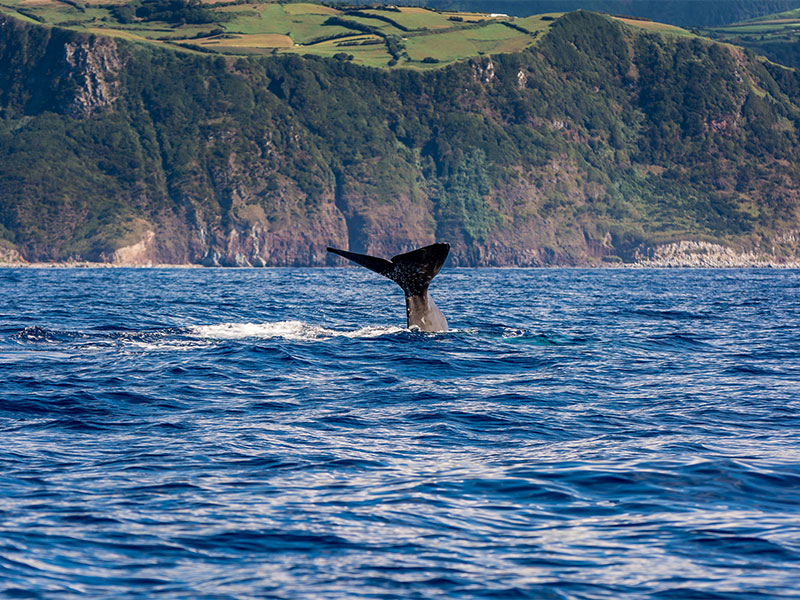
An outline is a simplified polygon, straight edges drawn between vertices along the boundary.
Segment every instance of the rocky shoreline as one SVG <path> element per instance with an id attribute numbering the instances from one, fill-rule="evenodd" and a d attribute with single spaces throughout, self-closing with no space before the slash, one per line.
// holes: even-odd
<path id="1" fill-rule="evenodd" d="M 601 262 L 595 261 L 579 264 L 558 265 L 554 264 L 522 268 L 591 268 L 614 269 L 800 269 L 800 258 L 790 256 L 740 250 L 711 242 L 683 240 L 652 247 L 645 252 L 635 253 L 633 262 Z M 146 258 L 144 254 L 126 256 L 124 261 L 115 255 L 113 260 L 108 262 L 94 262 L 78 260 L 71 260 L 56 262 L 27 262 L 16 252 L 0 252 L 0 268 L 87 268 L 96 269 L 129 268 L 190 269 L 212 267 L 264 267 L 247 263 L 232 265 L 201 263 L 157 263 Z M 519 265 L 504 265 L 512 268 Z"/>
<path id="2" fill-rule="evenodd" d="M 638 256 L 636 261 L 624 266 L 637 268 L 800 268 L 800 259 L 771 255 L 749 251 L 738 251 L 733 248 L 710 242 L 683 240 L 682 241 L 653 247 L 648 256 Z"/>
<path id="3" fill-rule="evenodd" d="M 713 269 L 769 268 L 792 269 L 800 269 L 800 259 L 789 257 L 771 255 L 749 251 L 740 251 L 733 248 L 709 242 L 683 240 L 683 241 L 657 246 L 649 250 L 646 255 L 637 255 L 635 262 L 603 262 L 580 265 L 550 265 L 533 268 L 563 268 L 642 269 L 650 268 L 655 269 L 705 268 Z M 182 264 L 163 264 L 150 261 L 108 262 L 94 262 L 73 260 L 58 262 L 27 262 L 17 257 L 0 256 L 0 268 L 197 268 L 220 267 L 220 265 L 210 265 L 186 263 Z"/>

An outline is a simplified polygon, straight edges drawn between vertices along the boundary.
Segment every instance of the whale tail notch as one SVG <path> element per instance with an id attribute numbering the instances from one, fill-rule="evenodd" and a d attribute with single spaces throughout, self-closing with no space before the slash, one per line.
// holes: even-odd
<path id="1" fill-rule="evenodd" d="M 368 255 L 354 253 L 329 247 L 327 251 L 348 259 L 388 278 L 399 284 L 407 297 L 419 296 L 426 293 L 431 280 L 439 273 L 449 253 L 450 246 L 446 243 L 437 243 L 405 253 L 397 255 L 388 260 Z"/>

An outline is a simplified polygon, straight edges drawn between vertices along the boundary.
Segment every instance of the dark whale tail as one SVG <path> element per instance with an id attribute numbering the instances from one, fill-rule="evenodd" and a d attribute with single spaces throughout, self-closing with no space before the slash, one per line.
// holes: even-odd
<path id="1" fill-rule="evenodd" d="M 395 256 L 388 260 L 367 255 L 354 253 L 329 247 L 328 251 L 341 256 L 380 274 L 396 282 L 404 290 L 407 313 L 407 324 L 409 328 L 418 327 L 421 331 L 432 332 L 442 332 L 448 330 L 447 320 L 427 293 L 430 282 L 441 269 L 448 255 L 450 246 L 445 243 L 437 243 L 406 253 Z"/>
<path id="2" fill-rule="evenodd" d="M 438 243 L 395 256 L 388 260 L 368 255 L 360 254 L 328 247 L 327 251 L 339 255 L 386 277 L 399 284 L 407 297 L 421 295 L 426 292 L 431 280 L 439 273 L 448 255 L 450 247 L 448 243 Z"/>

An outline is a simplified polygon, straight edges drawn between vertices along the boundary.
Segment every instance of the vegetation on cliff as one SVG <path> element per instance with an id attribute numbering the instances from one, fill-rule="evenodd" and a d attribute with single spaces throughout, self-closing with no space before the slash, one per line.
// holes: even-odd
<path id="1" fill-rule="evenodd" d="M 745 51 L 692 36 L 655 32 L 591 13 L 577 12 L 556 19 L 535 46 L 522 52 L 478 57 L 428 71 L 364 68 L 346 60 L 291 55 L 241 58 L 190 54 L 2 18 L 0 32 L 0 240 L 29 260 L 86 259 L 269 265 L 326 264 L 326 244 L 388 255 L 439 239 L 452 242 L 454 264 L 590 264 L 642 256 L 659 243 L 700 239 L 789 257 L 797 254 L 799 168 L 800 78 L 796 72 L 758 59 Z"/>

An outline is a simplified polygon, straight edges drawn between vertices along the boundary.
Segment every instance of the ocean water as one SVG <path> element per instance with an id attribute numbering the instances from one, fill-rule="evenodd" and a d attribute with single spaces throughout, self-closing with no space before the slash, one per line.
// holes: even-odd
<path id="1" fill-rule="evenodd" d="M 0 596 L 11 598 L 367 598 L 708 599 L 800 598 L 800 272 L 787 270 L 586 270 L 444 269 L 430 290 L 454 330 L 432 335 L 405 330 L 402 294 L 395 284 L 363 269 L 1 269 L 0 291 Z"/>

